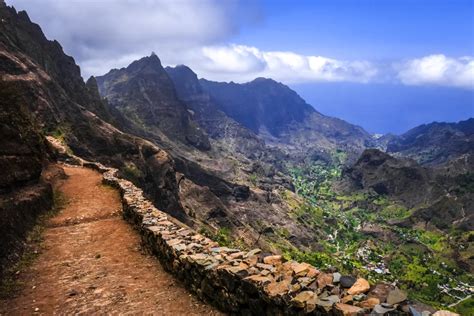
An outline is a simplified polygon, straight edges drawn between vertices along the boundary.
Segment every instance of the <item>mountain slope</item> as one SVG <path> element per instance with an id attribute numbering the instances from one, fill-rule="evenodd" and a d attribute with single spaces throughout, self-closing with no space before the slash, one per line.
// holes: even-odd
<path id="1" fill-rule="evenodd" d="M 386 146 L 387 152 L 400 156 L 413 158 L 423 165 L 438 165 L 466 154 L 474 154 L 474 117 L 457 123 L 440 123 L 436 122 L 421 125 L 410 130 L 400 136 L 396 136 L 389 140 Z"/>
<path id="2" fill-rule="evenodd" d="M 0 283 L 4 276 L 5 267 L 10 263 L 18 259 L 24 246 L 23 240 L 34 225 L 37 217 L 50 209 L 53 203 L 53 192 L 50 184 L 46 182 L 42 174 L 45 170 L 44 166 L 48 156 L 48 150 L 46 140 L 32 120 L 26 106 L 21 87 L 13 83 L 0 80 L 0 233 Z"/>
<path id="3" fill-rule="evenodd" d="M 177 140 L 207 151 L 210 147 L 207 137 L 192 120 L 185 104 L 178 100 L 173 83 L 161 65 L 159 58 L 154 53 L 150 56 L 143 58 L 132 63 L 126 68 L 112 70 L 104 76 L 96 77 L 100 93 L 106 96 L 111 106 L 119 110 L 136 126 L 150 128 L 151 132 L 158 135 L 162 133 L 172 140 Z M 134 106 L 129 106 L 132 101 Z"/>
<path id="4" fill-rule="evenodd" d="M 288 87 L 271 79 L 258 78 L 253 81 L 243 84 L 214 82 L 203 79 L 200 80 L 202 86 L 211 96 L 223 112 L 256 133 L 265 140 L 268 144 L 279 147 L 296 155 L 308 155 L 308 151 L 333 151 L 337 149 L 342 149 L 359 154 L 372 141 L 372 137 L 360 127 L 352 125 L 342 120 L 325 116 L 318 112 L 308 104 L 295 92 Z"/>
<path id="5" fill-rule="evenodd" d="M 118 168 L 125 174 L 130 175 L 130 170 L 134 170 L 134 181 L 146 189 L 149 194 L 155 198 L 159 207 L 179 215 L 182 209 L 178 202 L 177 187 L 172 160 L 162 149 L 140 138 L 124 133 L 110 123 L 113 119 L 107 106 L 98 96 L 91 80 L 87 86 L 80 77 L 80 70 L 72 58 L 64 53 L 59 43 L 46 39 L 39 26 L 31 22 L 25 11 L 18 12 L 0 1 L 0 76 L 2 81 L 16 85 L 21 93 L 22 100 L 34 123 L 44 133 L 55 137 L 66 145 L 77 155 L 83 158 L 98 161 Z M 160 179 L 153 178 L 156 173 L 162 175 Z"/>
<path id="6" fill-rule="evenodd" d="M 456 228 L 466 231 L 474 229 L 474 193 L 473 189 L 474 177 L 474 156 L 467 155 L 437 168 L 420 166 L 415 160 L 404 158 L 396 158 L 375 149 L 365 151 L 353 166 L 345 170 L 342 183 L 343 191 L 350 194 L 357 191 L 372 192 L 379 196 L 388 198 L 401 204 L 410 210 L 410 214 L 403 221 L 404 225 L 414 226 L 421 224 L 426 227 L 430 226 L 448 231 Z"/>
<path id="7" fill-rule="evenodd" d="M 256 158 L 263 155 L 264 148 L 264 142 L 260 139 L 254 133 L 226 115 L 218 107 L 207 92 L 203 90 L 196 74 L 188 67 L 181 65 L 174 67 L 166 67 L 166 71 L 169 75 L 175 85 L 178 97 L 187 104 L 193 112 L 193 118 L 206 132 L 211 138 L 222 141 L 221 145 L 226 145 L 229 152 L 238 152 L 250 157 Z"/>

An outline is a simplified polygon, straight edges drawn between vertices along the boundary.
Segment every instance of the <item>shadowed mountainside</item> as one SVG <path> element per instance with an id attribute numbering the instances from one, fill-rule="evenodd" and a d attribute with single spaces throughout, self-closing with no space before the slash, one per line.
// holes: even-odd
<path id="1" fill-rule="evenodd" d="M 372 137 L 360 127 L 348 123 L 340 119 L 324 116 L 307 103 L 295 92 L 288 87 L 271 79 L 258 78 L 250 82 L 242 84 L 214 82 L 203 79 L 200 80 L 202 86 L 211 96 L 222 111 L 260 136 L 270 145 L 276 146 L 289 153 L 296 158 L 302 158 L 312 155 L 312 152 L 329 152 L 339 149 L 343 149 L 357 156 L 363 149 L 372 144 Z"/>
<path id="2" fill-rule="evenodd" d="M 151 133 L 158 138 L 163 134 L 172 140 L 177 140 L 195 147 L 201 150 L 210 150 L 210 144 L 206 136 L 192 119 L 185 104 L 178 99 L 173 83 L 162 66 L 158 57 L 154 53 L 149 56 L 133 62 L 126 68 L 112 70 L 104 76 L 96 77 L 100 93 L 108 98 L 109 104 L 118 110 L 137 128 Z"/>
<path id="3" fill-rule="evenodd" d="M 459 157 L 465 154 L 474 154 L 474 117 L 467 120 L 454 123 L 443 123 L 435 122 L 418 126 L 399 136 L 394 136 L 387 144 L 387 152 L 399 156 L 412 158 L 424 165 L 438 165 Z"/>
<path id="4" fill-rule="evenodd" d="M 380 196 L 385 196 L 399 202 L 412 211 L 409 217 L 402 221 L 402 225 L 408 225 L 412 227 L 421 224 L 426 227 L 430 225 L 434 227 L 448 231 L 454 228 L 458 228 L 464 231 L 474 230 L 474 192 L 472 186 L 473 181 L 474 159 L 473 155 L 466 155 L 436 168 L 422 166 L 412 159 L 406 158 L 396 158 L 375 149 L 365 151 L 353 166 L 345 170 L 341 188 L 347 193 L 359 191 L 374 192 Z"/>
<path id="5" fill-rule="evenodd" d="M 16 84 L 0 81 L 0 233 L 0 280 L 2 279 L 5 266 L 9 263 L 18 259 L 24 246 L 23 240 L 34 225 L 37 217 L 42 213 L 50 209 L 53 204 L 53 196 L 51 186 L 42 178 L 43 166 L 48 156 L 48 149 L 44 138 L 29 116 L 21 88 Z"/>

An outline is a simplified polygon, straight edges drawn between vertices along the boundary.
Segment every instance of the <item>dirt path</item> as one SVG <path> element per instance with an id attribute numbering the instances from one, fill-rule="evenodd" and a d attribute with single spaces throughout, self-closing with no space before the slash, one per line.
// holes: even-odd
<path id="1" fill-rule="evenodd" d="M 0 301 L 0 314 L 12 315 L 47 314 L 144 314 L 167 315 L 221 315 L 213 308 L 204 304 L 192 295 L 168 273 L 164 271 L 156 259 L 141 252 L 139 236 L 120 216 L 121 207 L 118 192 L 101 184 L 101 177 L 99 173 L 85 168 L 73 167 L 65 167 L 65 171 L 69 178 L 61 183 L 58 188 L 65 196 L 68 202 L 64 209 L 49 221 L 44 237 L 40 255 L 28 269 L 20 273 L 20 279 L 24 284 L 22 292 L 19 296 L 7 301 Z"/>

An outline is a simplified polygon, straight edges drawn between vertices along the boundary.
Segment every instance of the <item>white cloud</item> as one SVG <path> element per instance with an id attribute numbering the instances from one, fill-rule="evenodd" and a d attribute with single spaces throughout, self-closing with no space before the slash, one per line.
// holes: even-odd
<path id="1" fill-rule="evenodd" d="M 237 0 L 110 0 L 7 0 L 8 5 L 14 5 L 17 10 L 26 10 L 33 22 L 39 23 L 48 38 L 58 40 L 68 54 L 72 55 L 81 66 L 84 75 L 107 73 L 112 61 L 126 62 L 113 67 L 126 66 L 132 56 L 144 56 L 154 51 L 159 55 L 180 55 L 187 50 L 218 43 L 239 31 L 241 24 L 247 22 L 258 15 L 258 9 L 253 6 L 244 6 Z"/>
<path id="2" fill-rule="evenodd" d="M 315 55 L 304 55 L 286 51 L 265 51 L 258 48 L 244 45 L 227 44 L 230 38 L 239 32 L 242 25 L 261 20 L 261 8 L 253 1 L 231 0 L 44 0 L 7 0 L 8 4 L 13 5 L 19 10 L 26 10 L 34 22 L 39 23 L 48 38 L 57 39 L 68 54 L 72 55 L 80 66 L 84 77 L 91 75 L 101 75 L 113 68 L 123 67 L 153 51 L 157 53 L 164 65 L 187 64 L 200 76 L 213 80 L 242 82 L 252 80 L 256 77 L 268 77 L 287 83 L 328 81 L 333 82 L 342 81 L 366 83 L 371 82 L 399 82 L 409 85 L 440 85 L 474 89 L 474 57 L 453 58 L 442 55 L 432 55 L 397 63 L 360 60 L 347 60 Z"/>
<path id="3" fill-rule="evenodd" d="M 398 69 L 398 78 L 403 84 L 412 85 L 436 85 L 449 86 L 474 89 L 474 57 L 451 58 L 441 54 L 431 55 L 416 59 L 411 59 L 395 67 Z"/>
<path id="4" fill-rule="evenodd" d="M 377 66 L 367 61 L 350 61 L 340 60 L 319 56 L 309 56 L 297 54 L 293 52 L 275 51 L 262 51 L 257 48 L 243 45 L 226 45 L 205 47 L 194 53 L 194 60 L 190 60 L 190 66 L 201 76 L 216 80 L 233 81 L 241 82 L 251 80 L 257 77 L 268 77 L 288 83 L 319 81 L 339 81 L 368 82 L 374 79 L 378 73 Z"/>

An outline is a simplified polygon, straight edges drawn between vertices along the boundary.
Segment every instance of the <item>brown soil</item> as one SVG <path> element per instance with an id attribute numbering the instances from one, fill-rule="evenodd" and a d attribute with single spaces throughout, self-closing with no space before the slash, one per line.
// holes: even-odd
<path id="1" fill-rule="evenodd" d="M 218 311 L 200 301 L 188 292 L 183 286 L 164 270 L 156 259 L 144 253 L 141 249 L 139 235 L 120 217 L 121 205 L 117 191 L 101 184 L 100 173 L 84 168 L 68 166 L 64 168 L 68 178 L 57 185 L 57 189 L 64 194 L 67 204 L 59 214 L 49 220 L 44 236 L 40 255 L 26 271 L 20 271 L 19 281 L 23 283 L 21 293 L 12 299 L 0 301 L 0 314 L 103 314 L 211 315 L 221 315 Z"/>

